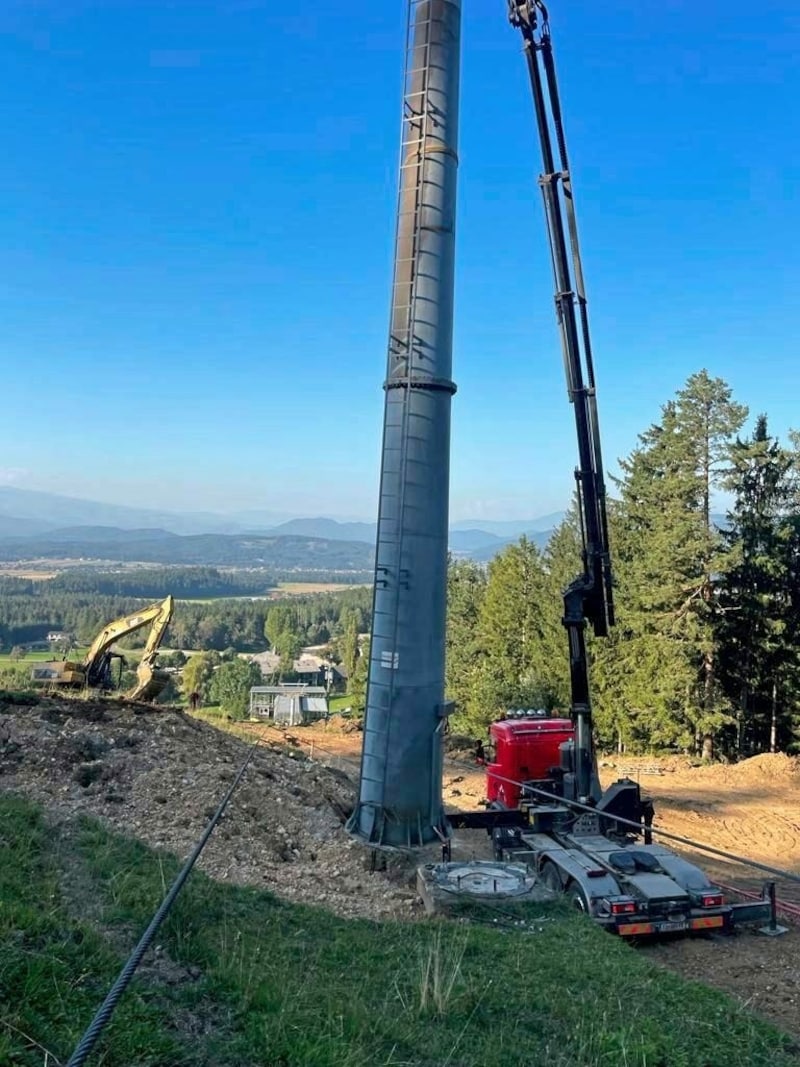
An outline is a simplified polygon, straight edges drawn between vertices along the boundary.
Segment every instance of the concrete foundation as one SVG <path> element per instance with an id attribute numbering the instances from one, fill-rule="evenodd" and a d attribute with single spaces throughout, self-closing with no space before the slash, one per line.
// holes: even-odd
<path id="1" fill-rule="evenodd" d="M 428 914 L 447 912 L 469 902 L 494 904 L 552 900 L 556 894 L 536 882 L 525 866 L 503 862 L 470 860 L 465 862 L 455 862 L 423 865 L 417 868 L 417 890 Z"/>

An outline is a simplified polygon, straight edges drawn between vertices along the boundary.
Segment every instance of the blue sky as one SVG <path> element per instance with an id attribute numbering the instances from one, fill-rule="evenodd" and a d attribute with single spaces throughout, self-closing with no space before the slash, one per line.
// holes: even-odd
<path id="1" fill-rule="evenodd" d="M 0 11 L 0 61 L 5 72 L 0 273 L 5 416 L 0 427 L 0 478 L 18 485 L 143 506 L 225 510 L 247 507 L 372 519 L 376 508 L 395 200 L 405 0 L 323 0 L 302 4 L 265 0 L 5 0 Z M 727 380 L 753 414 L 765 410 L 779 435 L 800 424 L 796 302 L 800 279 L 800 107 L 800 16 L 790 0 L 683 2 L 552 0 L 551 19 L 578 208 L 596 357 L 602 437 L 609 470 L 690 374 L 704 367 Z M 564 506 L 571 494 L 575 444 L 555 328 L 548 254 L 537 186 L 538 158 L 524 61 L 503 0 L 464 0 L 455 349 L 451 510 L 453 519 L 532 517 Z"/>

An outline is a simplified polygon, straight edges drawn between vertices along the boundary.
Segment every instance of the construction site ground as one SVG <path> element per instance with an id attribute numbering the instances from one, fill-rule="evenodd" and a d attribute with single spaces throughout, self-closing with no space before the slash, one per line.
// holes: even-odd
<path id="1" fill-rule="evenodd" d="M 220 723 L 224 731 L 175 709 L 157 709 L 126 703 L 43 699 L 30 705 L 0 703 L 0 788 L 40 801 L 55 821 L 70 820 L 80 813 L 92 814 L 151 845 L 184 857 L 191 850 L 246 754 L 245 739 L 263 739 L 236 796 L 200 860 L 200 867 L 220 881 L 264 887 L 289 900 L 321 905 L 342 916 L 415 919 L 425 914 L 413 888 L 416 857 L 389 863 L 387 871 L 370 871 L 368 853 L 348 837 L 342 825 L 355 797 L 362 733 L 337 716 L 326 724 L 281 730 L 269 725 Z M 666 829 L 800 873 L 800 773 L 797 762 L 781 756 L 761 756 L 735 766 L 693 768 L 681 760 L 656 761 L 624 760 L 602 769 L 607 779 L 636 773 L 657 802 L 657 822 Z M 800 929 L 794 928 L 784 938 L 770 939 L 757 934 L 636 946 L 659 964 L 729 992 L 786 1031 L 800 1037 Z M 454 750 L 445 763 L 444 798 L 450 808 L 475 809 L 484 796 L 484 772 L 465 751 Z M 460 832 L 454 841 L 453 858 L 489 858 L 489 840 L 484 832 Z M 762 878 L 737 868 L 723 871 L 714 861 L 701 864 L 719 879 L 760 886 Z M 779 896 L 797 900 L 796 887 L 780 884 Z"/>
<path id="2" fill-rule="evenodd" d="M 639 781 L 643 791 L 654 798 L 657 825 L 669 832 L 800 875 L 800 760 L 780 754 L 765 754 L 734 764 L 695 765 L 686 757 L 620 757 L 603 760 L 600 769 L 604 786 L 624 775 Z M 678 938 L 665 942 L 637 944 L 635 950 L 689 978 L 708 983 L 728 992 L 794 1034 L 800 1034 L 800 927 L 781 918 L 790 933 L 773 939 L 751 930 L 733 936 L 695 939 Z M 335 715 L 330 721 L 284 731 L 304 752 L 358 778 L 362 734 L 353 724 Z M 449 810 L 475 810 L 485 798 L 485 769 L 476 764 L 468 746 L 450 745 L 444 773 L 444 799 Z M 670 845 L 719 881 L 759 893 L 769 875 L 679 846 Z M 492 854 L 486 833 L 466 830 L 455 835 L 453 858 L 489 858 Z M 777 879 L 777 895 L 783 900 L 800 905 L 800 884 Z M 275 736 L 276 727 L 247 724 L 248 733 Z"/>

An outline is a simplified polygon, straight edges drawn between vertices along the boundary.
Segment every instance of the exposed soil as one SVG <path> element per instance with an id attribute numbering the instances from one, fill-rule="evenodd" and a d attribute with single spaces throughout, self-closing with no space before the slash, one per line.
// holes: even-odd
<path id="1" fill-rule="evenodd" d="M 247 742 L 176 711 L 126 703 L 43 700 L 30 708 L 0 703 L 0 789 L 21 792 L 44 803 L 55 818 L 70 818 L 81 811 L 94 814 L 115 828 L 184 857 L 191 850 L 248 751 Z M 369 871 L 369 854 L 346 835 L 342 819 L 354 803 L 362 735 L 346 720 L 335 717 L 327 724 L 283 730 L 249 723 L 245 733 L 264 742 L 198 865 L 213 877 L 233 883 L 262 886 L 290 900 L 318 904 L 344 916 L 413 918 L 423 913 L 413 888 L 414 861 L 393 863 L 388 871 Z M 783 756 L 761 756 L 730 766 L 692 767 L 687 760 L 621 760 L 601 768 L 606 783 L 624 774 L 637 778 L 656 801 L 656 822 L 665 829 L 800 874 L 800 762 Z M 800 927 L 774 940 L 751 932 L 728 938 L 686 939 L 637 947 L 656 963 L 729 992 L 786 1031 L 800 1036 Z M 450 809 L 475 809 L 485 795 L 483 770 L 470 759 L 469 745 L 450 753 L 445 765 L 444 799 Z M 692 853 L 691 858 L 719 880 L 760 887 L 765 876 Z M 453 846 L 454 858 L 490 856 L 485 832 L 459 832 Z M 778 882 L 778 895 L 786 900 L 800 900 L 800 886 Z"/>
<path id="2" fill-rule="evenodd" d="M 667 831 L 694 839 L 759 862 L 800 874 L 800 760 L 781 754 L 763 754 L 737 764 L 693 767 L 684 760 L 658 761 L 662 774 L 636 774 L 636 763 L 621 762 L 619 767 L 605 770 L 611 780 L 621 769 L 640 781 L 641 787 L 654 797 L 658 822 Z M 715 859 L 703 860 L 703 866 L 719 878 L 758 889 L 768 875 Z M 777 879 L 778 895 L 787 901 L 800 903 L 800 884 Z"/>
<path id="3" fill-rule="evenodd" d="M 766 754 L 732 765 L 693 766 L 687 758 L 620 758 L 600 766 L 604 786 L 624 775 L 634 778 L 655 801 L 657 825 L 670 832 L 800 875 L 800 759 Z M 681 939 L 635 947 L 654 961 L 687 977 L 721 988 L 785 1030 L 800 1037 L 800 928 L 782 920 L 791 932 L 779 938 L 768 938 L 752 930 L 729 937 Z M 468 743 L 450 745 L 443 782 L 445 803 L 452 810 L 474 810 L 485 797 L 485 771 L 472 760 Z M 349 765 L 357 770 L 362 734 L 355 732 L 344 733 L 334 717 L 330 723 L 296 729 L 292 734 L 304 749 L 343 768 Z M 683 848 L 685 855 L 719 881 L 759 891 L 768 875 Z M 466 833 L 459 835 L 454 850 L 483 857 L 489 854 L 485 835 Z M 800 885 L 777 878 L 777 895 L 784 900 L 800 903 Z"/>
<path id="4" fill-rule="evenodd" d="M 782 754 L 763 754 L 736 764 L 694 766 L 687 758 L 625 758 L 603 761 L 599 767 L 604 786 L 623 776 L 633 777 L 656 802 L 656 822 L 663 830 L 800 875 L 800 759 Z M 286 730 L 249 723 L 246 728 L 252 736 L 285 737 L 311 757 L 347 772 L 358 772 L 362 735 L 348 720 L 334 715 L 329 722 Z M 475 809 L 485 797 L 485 770 L 475 763 L 469 741 L 457 739 L 448 747 L 443 784 L 445 804 L 455 810 Z M 702 866 L 716 877 L 760 890 L 768 874 L 710 857 L 702 859 Z M 800 885 L 777 878 L 778 896 L 787 901 L 800 903 Z M 701 853 L 692 853 L 693 861 L 700 862 Z"/>
<path id="5" fill-rule="evenodd" d="M 175 711 L 121 702 L 90 703 L 73 700 L 43 700 L 32 707 L 0 704 L 0 789 L 22 793 L 44 804 L 55 818 L 65 819 L 87 812 L 151 845 L 185 857 L 192 849 L 248 752 L 248 743 Z M 287 899 L 323 905 L 341 915 L 380 918 L 421 914 L 409 870 L 370 873 L 366 866 L 370 855 L 344 832 L 343 819 L 354 803 L 355 783 L 341 772 L 292 754 L 276 742 L 258 750 L 197 865 L 218 880 L 264 887 Z"/>

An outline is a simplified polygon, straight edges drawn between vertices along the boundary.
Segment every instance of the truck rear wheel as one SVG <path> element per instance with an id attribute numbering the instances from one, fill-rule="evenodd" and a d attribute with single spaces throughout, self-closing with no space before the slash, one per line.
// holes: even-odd
<path id="1" fill-rule="evenodd" d="M 550 861 L 545 861 L 540 870 L 539 877 L 544 886 L 556 893 L 561 894 L 564 888 L 562 879 L 559 871 L 555 864 Z"/>
<path id="2" fill-rule="evenodd" d="M 585 893 L 578 883 L 573 881 L 568 885 L 566 893 L 567 899 L 571 906 L 587 915 L 591 914 L 588 902 Z"/>

